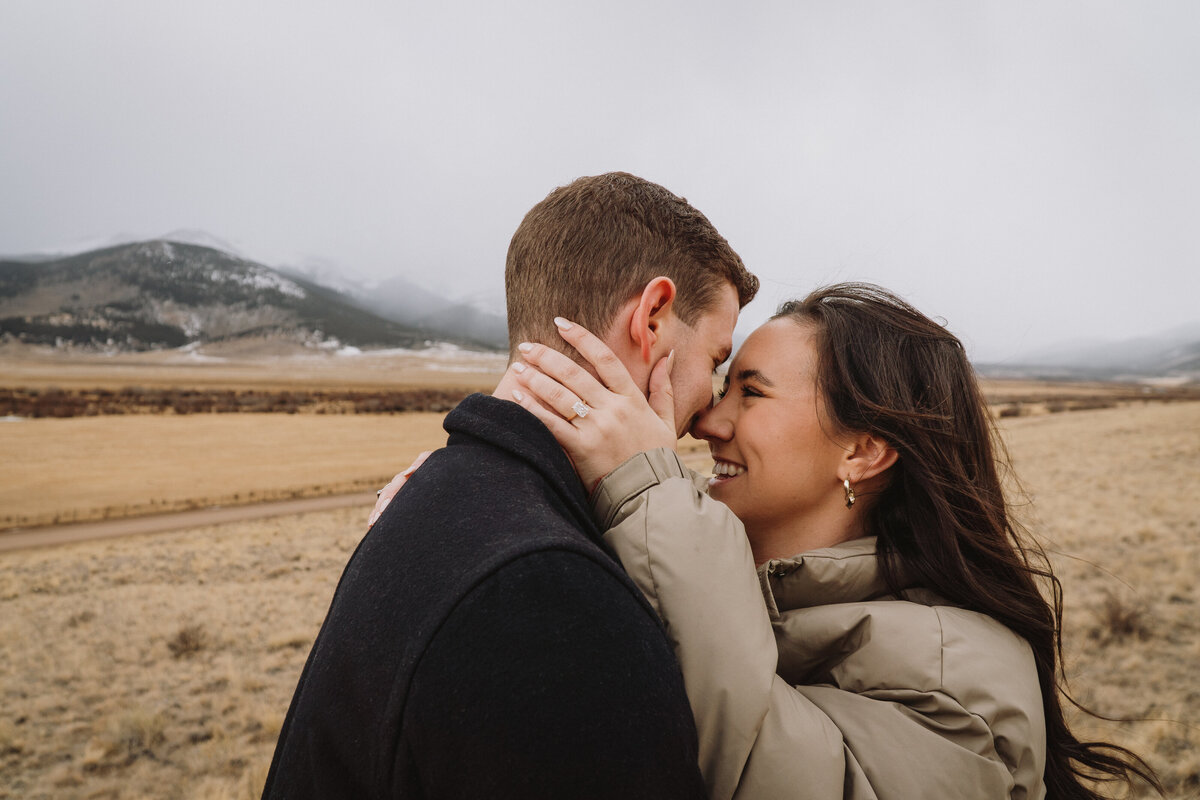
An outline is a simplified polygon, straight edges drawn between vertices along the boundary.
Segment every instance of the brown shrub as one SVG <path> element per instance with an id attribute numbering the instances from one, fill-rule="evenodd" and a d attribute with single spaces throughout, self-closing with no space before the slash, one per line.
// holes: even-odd
<path id="1" fill-rule="evenodd" d="M 1104 644 L 1112 642 L 1121 642 L 1131 638 L 1143 641 L 1151 637 L 1147 604 L 1138 598 L 1127 600 L 1112 591 L 1106 590 L 1104 599 L 1094 612 L 1096 623 L 1089 632 L 1090 637 Z"/>
<path id="2" fill-rule="evenodd" d="M 208 647 L 210 643 L 208 634 L 201 624 L 184 626 L 175 636 L 166 643 L 174 658 L 189 657 Z"/>

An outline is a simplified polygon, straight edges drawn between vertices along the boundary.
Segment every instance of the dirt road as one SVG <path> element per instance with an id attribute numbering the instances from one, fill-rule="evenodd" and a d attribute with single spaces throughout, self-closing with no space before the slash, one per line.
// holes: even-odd
<path id="1" fill-rule="evenodd" d="M 361 508 L 364 526 L 376 499 L 373 491 L 330 496 L 223 507 L 217 506 L 198 510 L 122 518 L 104 521 L 0 530 L 0 552 L 28 549 L 137 534 L 155 534 L 204 526 L 303 513 L 353 507 Z M 684 463 L 694 469 L 705 471 L 713 464 L 705 446 L 691 441 L 679 450 Z"/>
<path id="2" fill-rule="evenodd" d="M 137 534 L 154 534 L 211 525 L 293 514 L 322 511 L 357 506 L 363 510 L 363 527 L 375 501 L 374 493 L 370 492 L 227 507 L 218 507 L 160 515 L 132 517 L 107 521 L 0 531 L 0 552 L 35 548 Z"/>

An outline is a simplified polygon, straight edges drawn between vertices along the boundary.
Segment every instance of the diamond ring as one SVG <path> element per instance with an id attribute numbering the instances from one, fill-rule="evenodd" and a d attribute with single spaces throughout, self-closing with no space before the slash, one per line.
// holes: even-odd
<path id="1" fill-rule="evenodd" d="M 580 419 L 587 416 L 592 409 L 585 403 L 581 399 L 572 406 L 572 409 Z"/>

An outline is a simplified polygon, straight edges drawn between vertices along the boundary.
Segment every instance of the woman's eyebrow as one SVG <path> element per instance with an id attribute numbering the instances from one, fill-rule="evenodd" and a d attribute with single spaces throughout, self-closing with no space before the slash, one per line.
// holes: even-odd
<path id="1" fill-rule="evenodd" d="M 742 382 L 751 381 L 762 384 L 767 387 L 774 388 L 775 384 L 757 369 L 748 368 L 737 371 L 737 379 Z"/>

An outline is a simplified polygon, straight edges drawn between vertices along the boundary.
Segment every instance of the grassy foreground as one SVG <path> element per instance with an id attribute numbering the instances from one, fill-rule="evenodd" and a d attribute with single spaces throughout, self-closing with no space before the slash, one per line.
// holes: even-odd
<path id="1" fill-rule="evenodd" d="M 291 693 L 343 566 L 364 531 L 366 508 L 302 515 L 0 555 L 0 798 L 257 798 Z M 1119 741 L 1146 755 L 1167 781 L 1175 798 L 1195 797 L 1200 790 L 1200 632 L 1196 576 L 1200 569 L 1200 403 L 1176 403 L 1004 419 L 1005 436 L 1030 499 L 1021 512 L 1050 550 L 1067 594 L 1065 650 L 1076 697 L 1109 716 L 1152 718 L 1148 722 L 1108 723 L 1080 716 L 1076 723 L 1081 733 Z M 379 468 L 387 475 L 408 463 L 398 454 Z M 408 417 L 381 417 L 389 430 Z"/>

